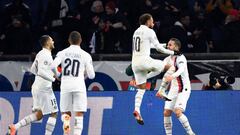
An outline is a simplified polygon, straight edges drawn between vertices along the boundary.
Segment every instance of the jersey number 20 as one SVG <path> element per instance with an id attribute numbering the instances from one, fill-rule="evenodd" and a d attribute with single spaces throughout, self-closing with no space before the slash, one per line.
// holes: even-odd
<path id="1" fill-rule="evenodd" d="M 140 41 L 141 41 L 140 37 L 133 37 L 133 49 L 137 52 L 141 51 L 140 50 Z"/>
<path id="2" fill-rule="evenodd" d="M 79 71 L 80 62 L 79 61 L 75 59 L 72 60 L 68 58 L 63 62 L 67 65 L 64 67 L 63 75 L 68 76 L 71 74 L 72 76 L 77 77 L 78 77 Z"/>

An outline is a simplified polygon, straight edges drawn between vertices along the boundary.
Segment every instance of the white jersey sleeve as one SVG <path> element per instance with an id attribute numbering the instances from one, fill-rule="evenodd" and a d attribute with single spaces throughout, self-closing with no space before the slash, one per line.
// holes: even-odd
<path id="1" fill-rule="evenodd" d="M 174 52 L 165 48 L 164 49 L 164 44 L 160 44 L 154 31 L 152 30 L 151 29 L 150 37 L 151 45 L 152 43 L 153 47 L 155 47 L 157 51 L 167 54 L 172 55 L 174 54 Z"/>
<path id="2" fill-rule="evenodd" d="M 37 60 L 35 59 L 30 69 L 30 72 L 34 74 L 35 75 L 37 75 L 37 70 L 38 66 L 37 68 L 38 64 L 37 66 Z"/>
<path id="3" fill-rule="evenodd" d="M 174 74 L 172 74 L 173 77 L 177 77 L 183 73 L 185 69 L 186 67 L 187 69 L 187 63 L 186 58 L 182 55 L 180 56 L 178 56 L 176 60 L 176 65 L 178 69 L 177 70 Z"/>
<path id="4" fill-rule="evenodd" d="M 93 79 L 95 77 L 95 73 L 92 62 L 92 59 L 90 55 L 88 55 L 86 62 L 86 67 L 85 67 L 88 78 Z"/>
<path id="5" fill-rule="evenodd" d="M 55 77 L 54 79 L 52 72 L 51 74 L 49 73 L 50 69 L 50 67 L 49 67 L 52 61 L 53 60 L 48 57 L 41 56 L 43 57 L 39 57 L 37 60 L 37 61 L 38 66 L 37 75 L 43 78 L 52 82 L 55 81 Z"/>

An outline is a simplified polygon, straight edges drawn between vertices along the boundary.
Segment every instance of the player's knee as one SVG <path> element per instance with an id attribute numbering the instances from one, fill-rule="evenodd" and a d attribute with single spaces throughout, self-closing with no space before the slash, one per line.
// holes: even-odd
<path id="1" fill-rule="evenodd" d="M 68 112 L 62 112 L 62 115 L 65 114 L 69 115 L 71 118 L 71 112 L 70 111 Z"/>
<path id="2" fill-rule="evenodd" d="M 146 83 L 142 83 L 144 84 L 139 84 L 137 87 L 141 89 L 145 89 L 146 87 Z"/>
<path id="3" fill-rule="evenodd" d="M 84 114 L 84 112 L 76 112 L 75 115 L 78 116 L 83 116 Z"/>
<path id="4" fill-rule="evenodd" d="M 42 111 L 38 111 L 35 113 L 38 121 L 42 119 L 43 118 L 43 114 Z"/>
<path id="5" fill-rule="evenodd" d="M 174 114 L 175 112 L 176 117 L 179 118 L 182 114 L 182 109 L 177 109 L 179 108 L 175 109 Z"/>
<path id="6" fill-rule="evenodd" d="M 164 110 L 164 116 L 167 117 L 171 116 L 172 111 L 170 110 Z"/>

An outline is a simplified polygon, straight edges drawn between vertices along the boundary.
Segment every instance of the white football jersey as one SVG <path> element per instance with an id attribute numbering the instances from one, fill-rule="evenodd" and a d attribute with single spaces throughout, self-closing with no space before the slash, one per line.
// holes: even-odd
<path id="1" fill-rule="evenodd" d="M 51 65 L 53 61 L 53 59 L 51 55 L 51 51 L 48 50 L 44 48 L 36 55 L 36 57 L 31 67 L 31 71 L 35 76 L 35 80 L 32 86 L 33 89 L 46 90 L 51 90 L 52 88 L 52 82 L 56 80 L 55 79 L 53 76 L 54 75 L 52 71 L 51 70 Z"/>
<path id="2" fill-rule="evenodd" d="M 169 56 L 164 59 L 164 62 L 168 64 L 174 65 L 175 67 L 175 73 L 172 74 L 172 75 L 174 78 L 171 83 L 171 87 L 172 87 L 178 90 L 178 93 L 184 91 L 182 90 L 189 91 L 191 90 L 191 86 L 189 76 L 187 65 L 187 61 L 185 56 L 183 55 L 179 55 L 181 56 Z"/>
<path id="3" fill-rule="evenodd" d="M 173 55 L 174 53 L 173 51 L 166 49 L 163 46 L 163 44 L 160 44 L 154 31 L 154 30 L 149 28 L 145 25 L 141 25 L 134 33 L 133 38 L 133 54 L 132 59 L 139 58 L 139 56 L 148 57 L 150 57 L 150 49 L 153 48 L 157 49 L 157 51 L 159 51 L 163 53 Z"/>
<path id="4" fill-rule="evenodd" d="M 94 68 L 93 68 L 91 55 L 89 54 L 80 48 L 80 46 L 76 45 L 70 45 L 69 47 L 57 53 L 57 55 L 53 62 L 52 69 L 57 67 L 60 63 L 62 68 L 61 81 L 61 92 L 65 92 L 82 91 L 86 91 L 85 80 L 85 76 L 84 78 L 85 73 L 87 74 L 88 78 L 93 79 L 95 76 Z"/>

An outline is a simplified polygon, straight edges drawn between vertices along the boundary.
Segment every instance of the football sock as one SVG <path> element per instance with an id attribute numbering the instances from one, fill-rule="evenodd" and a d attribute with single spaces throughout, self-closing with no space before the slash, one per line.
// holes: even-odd
<path id="1" fill-rule="evenodd" d="M 135 96 L 135 110 L 140 113 L 140 107 L 142 102 L 143 96 L 145 92 L 145 90 L 143 89 L 136 89 L 138 90 Z"/>
<path id="2" fill-rule="evenodd" d="M 32 122 L 37 120 L 36 114 L 34 113 L 31 114 L 25 117 L 17 123 L 15 125 L 16 130 L 18 130 L 18 129 L 27 125 L 31 123 Z"/>
<path id="3" fill-rule="evenodd" d="M 164 117 L 164 126 L 166 134 L 167 135 L 172 135 L 172 117 L 170 116 L 168 117 Z"/>
<path id="4" fill-rule="evenodd" d="M 83 127 L 83 116 L 75 116 L 75 120 L 74 129 L 74 135 L 81 135 Z"/>
<path id="5" fill-rule="evenodd" d="M 49 117 L 47 122 L 45 131 L 45 135 L 52 135 L 52 133 L 54 130 L 56 122 L 56 118 L 52 117 Z"/>
<path id="6" fill-rule="evenodd" d="M 183 114 L 178 118 L 185 130 L 188 134 L 192 134 L 193 132 L 190 125 L 187 117 Z"/>

